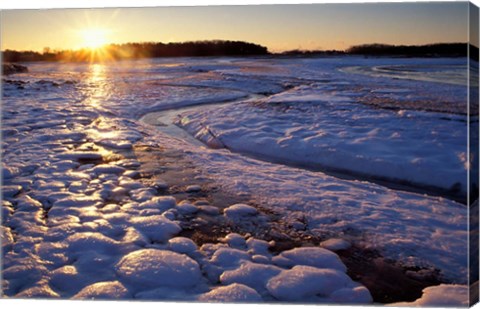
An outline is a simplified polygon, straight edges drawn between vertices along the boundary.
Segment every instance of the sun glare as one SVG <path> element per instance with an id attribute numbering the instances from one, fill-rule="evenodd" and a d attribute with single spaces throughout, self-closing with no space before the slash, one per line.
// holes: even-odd
<path id="1" fill-rule="evenodd" d="M 88 29 L 84 29 L 80 31 L 81 36 L 83 40 L 82 45 L 82 47 L 93 49 L 97 49 L 108 43 L 108 32 L 106 29 L 94 28 L 90 28 Z"/>

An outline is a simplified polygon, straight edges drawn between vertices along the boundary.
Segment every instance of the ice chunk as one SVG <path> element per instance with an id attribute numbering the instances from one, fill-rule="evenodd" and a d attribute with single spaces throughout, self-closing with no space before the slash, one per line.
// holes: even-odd
<path id="1" fill-rule="evenodd" d="M 431 307 L 469 307 L 469 290 L 468 286 L 464 285 L 446 284 L 439 284 L 441 285 L 428 287 L 424 289 L 421 298 L 420 298 L 413 302 L 405 302 L 388 304 L 391 306 L 395 306 L 396 307 L 401 306 L 414 307 L 412 306 Z"/>
<path id="2" fill-rule="evenodd" d="M 68 246 L 68 252 L 76 254 L 80 254 L 86 251 L 92 251 L 100 253 L 107 253 L 111 254 L 117 252 L 121 252 L 121 243 L 118 242 L 100 233 L 94 232 L 86 232 L 82 233 L 77 233 L 68 237 L 66 241 L 69 245 Z"/>
<path id="3" fill-rule="evenodd" d="M 191 193 L 197 192 L 201 191 L 201 187 L 198 185 L 189 185 L 188 187 L 187 185 L 186 192 Z"/>
<path id="4" fill-rule="evenodd" d="M 153 216 L 132 218 L 130 221 L 133 227 L 149 238 L 153 241 L 160 242 L 165 242 L 181 231 L 180 226 L 176 223 L 172 221 L 161 215 L 155 215 Z"/>
<path id="5" fill-rule="evenodd" d="M 331 301 L 335 303 L 354 304 L 367 304 L 372 302 L 372 297 L 370 293 L 366 287 L 362 286 L 358 286 L 351 288 L 343 288 L 333 292 L 330 296 Z"/>
<path id="6" fill-rule="evenodd" d="M 101 205 L 102 201 L 99 197 L 92 196 L 78 195 L 74 195 L 57 201 L 53 204 L 52 208 L 60 207 L 64 207 L 68 208 L 73 207 L 89 207 L 93 206 L 97 207 Z"/>
<path id="7" fill-rule="evenodd" d="M 92 171 L 97 174 L 117 174 L 117 175 L 121 174 L 125 172 L 125 168 L 118 166 L 107 164 L 100 164 L 91 169 L 93 170 Z"/>
<path id="8" fill-rule="evenodd" d="M 132 227 L 127 227 L 126 230 L 124 237 L 123 236 L 122 241 L 128 243 L 132 243 L 141 246 L 145 246 L 149 241 L 147 238 L 134 228 Z"/>
<path id="9" fill-rule="evenodd" d="M 140 203 L 139 207 L 142 208 L 153 208 L 158 209 L 163 212 L 176 206 L 176 201 L 174 197 L 170 196 L 156 196 L 158 197 L 154 197 L 146 202 Z"/>
<path id="10" fill-rule="evenodd" d="M 67 293 L 74 293 L 84 287 L 88 282 L 85 277 L 79 274 L 75 266 L 71 265 L 66 265 L 54 270 L 51 274 L 49 284 L 55 289 L 62 292 Z"/>
<path id="11" fill-rule="evenodd" d="M 25 290 L 15 295 L 16 298 L 28 298 L 32 299 L 45 298 L 58 298 L 61 296 L 60 295 L 51 289 L 48 285 L 42 284 L 43 285 L 33 287 Z"/>
<path id="12" fill-rule="evenodd" d="M 284 270 L 278 275 L 270 279 L 267 284 L 267 288 L 271 295 L 279 300 L 288 301 L 304 301 L 309 298 L 317 295 L 327 297 L 335 291 L 350 286 L 355 286 L 355 283 L 343 272 L 334 269 L 318 268 L 307 266 L 296 266 L 289 270 Z"/>
<path id="13" fill-rule="evenodd" d="M 195 286 L 200 280 L 202 276 L 198 263 L 185 255 L 165 250 L 149 249 L 144 249 L 132 252 L 122 258 L 116 266 L 116 271 L 122 282 L 130 284 L 141 290 L 163 287 L 186 288 Z"/>
<path id="14" fill-rule="evenodd" d="M 236 204 L 231 206 L 230 206 L 224 210 L 224 212 L 225 216 L 231 219 L 233 219 L 251 216 L 255 215 L 258 213 L 257 209 L 251 206 L 244 204 Z"/>
<path id="15" fill-rule="evenodd" d="M 3 179 L 8 179 L 12 178 L 16 176 L 20 173 L 19 169 L 17 167 L 9 166 L 2 164 L 2 171 Z"/>
<path id="16" fill-rule="evenodd" d="M 144 185 L 141 183 L 137 181 L 133 181 L 133 180 L 124 176 L 120 178 L 119 185 L 120 186 L 126 189 L 130 190 L 134 190 L 144 188 Z"/>
<path id="17" fill-rule="evenodd" d="M 197 212 L 198 212 L 198 208 L 194 205 L 191 204 L 187 202 L 185 202 L 177 205 L 176 208 L 180 214 L 186 215 L 193 214 Z"/>
<path id="18" fill-rule="evenodd" d="M 257 239 L 250 237 L 246 242 L 248 248 L 248 252 L 253 255 L 263 255 L 267 256 L 271 254 L 270 253 L 268 249 L 270 247 L 270 243 L 266 241 Z"/>
<path id="19" fill-rule="evenodd" d="M 174 251 L 174 252 L 187 254 L 195 252 L 197 250 L 197 246 L 191 239 L 184 237 L 177 237 L 170 239 L 168 242 L 170 250 Z"/>
<path id="20" fill-rule="evenodd" d="M 329 250 L 333 251 L 344 250 L 349 249 L 351 245 L 350 242 L 347 241 L 343 239 L 333 238 L 331 238 L 320 243 L 320 246 Z"/>
<path id="21" fill-rule="evenodd" d="M 11 231 L 11 228 L 4 226 L 0 226 L 0 242 L 2 246 L 2 252 L 4 252 L 9 251 L 14 243 L 14 240 L 13 235 Z"/>
<path id="22" fill-rule="evenodd" d="M 18 194 L 22 189 L 22 187 L 18 185 L 5 185 L 7 186 L 2 186 L 2 190 L 3 198 L 11 198 Z"/>
<path id="23" fill-rule="evenodd" d="M 129 170 L 125 171 L 122 175 L 129 178 L 134 179 L 136 179 L 140 177 L 141 176 L 140 172 L 133 170 Z"/>
<path id="24" fill-rule="evenodd" d="M 198 299 L 199 301 L 214 302 L 258 302 L 262 300 L 261 296 L 253 289 L 241 284 L 235 283 L 230 285 L 216 288 L 209 292 L 204 294 L 200 295 Z"/>
<path id="25" fill-rule="evenodd" d="M 101 282 L 95 283 L 84 288 L 80 292 L 73 296 L 73 299 L 124 299 L 132 297 L 131 293 L 118 281 L 112 281 L 110 282 Z"/>
<path id="26" fill-rule="evenodd" d="M 17 199 L 17 204 L 15 208 L 16 211 L 31 212 L 37 211 L 42 208 L 42 204 L 38 201 L 37 200 L 32 198 L 28 195 L 25 195 Z"/>
<path id="27" fill-rule="evenodd" d="M 130 169 L 136 169 L 141 166 L 141 164 L 138 160 L 132 159 L 122 159 L 124 160 L 117 161 L 114 163 L 118 166 L 125 167 L 123 168 Z M 131 176 L 125 175 L 129 177 Z"/>
<path id="28" fill-rule="evenodd" d="M 45 241 L 35 245 L 35 252 L 40 258 L 44 260 L 48 263 L 50 267 L 58 265 L 63 265 L 69 260 L 65 255 L 65 250 L 68 245 L 64 242 L 55 242 Z"/>
<path id="29" fill-rule="evenodd" d="M 154 197 L 155 193 L 156 193 L 153 189 L 145 188 L 141 188 L 133 190 L 130 193 L 130 197 L 135 201 L 140 202 L 144 202 Z"/>
<path id="30" fill-rule="evenodd" d="M 7 293 L 14 291 L 20 291 L 24 288 L 31 285 L 36 282 L 42 279 L 48 272 L 47 268 L 40 264 L 39 260 L 30 260 L 8 267 L 4 266 L 2 276 L 2 280 L 8 280 L 9 284 L 8 288 L 11 291 L 4 291 Z"/>
<path id="31" fill-rule="evenodd" d="M 219 215 L 220 212 L 218 208 L 214 206 L 202 205 L 201 206 L 197 206 L 198 210 L 204 213 L 212 216 L 216 216 Z"/>
<path id="32" fill-rule="evenodd" d="M 237 249 L 229 248 L 220 248 L 216 250 L 212 257 L 211 262 L 220 266 L 225 267 L 229 267 L 237 265 L 242 261 L 250 261 L 250 256 L 245 252 Z"/>
<path id="33" fill-rule="evenodd" d="M 224 240 L 231 248 L 244 249 L 246 248 L 246 242 L 244 237 L 236 233 L 231 233 L 226 236 L 225 236 Z"/>
<path id="34" fill-rule="evenodd" d="M 168 185 L 166 182 L 160 179 L 158 179 L 151 185 L 157 190 L 161 190 L 159 191 L 166 190 L 167 190 L 169 186 Z"/>
<path id="35" fill-rule="evenodd" d="M 305 247 L 301 248 L 296 248 L 283 252 L 271 260 L 278 265 L 284 267 L 291 267 L 295 265 L 303 265 L 321 268 L 330 268 L 338 270 L 344 272 L 346 271 L 346 266 L 342 262 L 338 256 L 334 253 L 326 249 L 315 247 Z"/>
<path id="36" fill-rule="evenodd" d="M 106 139 L 98 141 L 98 145 L 99 144 L 108 148 L 119 149 L 130 149 L 133 147 L 131 142 L 124 140 L 107 140 Z"/>
<path id="37" fill-rule="evenodd" d="M 252 288 L 256 290 L 257 292 L 262 293 L 265 291 L 267 282 L 273 277 L 279 274 L 282 270 L 281 268 L 271 265 L 260 264 L 248 262 L 244 262 L 239 268 L 232 270 L 225 271 L 220 277 L 220 281 L 224 284 L 238 283 L 243 284 Z"/>

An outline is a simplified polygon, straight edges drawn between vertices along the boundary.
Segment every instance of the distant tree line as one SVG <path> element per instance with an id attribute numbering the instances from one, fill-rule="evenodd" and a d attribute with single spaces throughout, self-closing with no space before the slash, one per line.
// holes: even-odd
<path id="1" fill-rule="evenodd" d="M 331 56 L 346 55 L 345 51 L 331 50 L 302 50 L 296 49 L 294 50 L 290 50 L 280 53 L 280 55 L 287 56 L 297 56 L 306 57 L 325 56 Z"/>
<path id="2" fill-rule="evenodd" d="M 2 52 L 3 62 L 55 61 L 68 61 L 75 62 L 132 59 L 166 57 L 192 57 L 215 56 L 248 56 L 271 55 L 266 47 L 248 42 L 215 40 L 216 41 L 201 41 L 174 43 L 157 43 L 153 42 L 139 43 L 111 44 L 99 49 L 88 49 L 55 51 L 45 48 L 43 52 L 6 50 Z M 311 51 L 295 50 L 286 51 L 275 55 L 292 57 L 293 56 L 306 57 L 348 55 L 413 57 L 465 57 L 469 56 L 478 62 L 479 56 L 479 51 L 478 47 L 465 43 L 439 43 L 426 45 L 408 46 L 402 45 L 368 44 L 353 46 L 344 51 L 332 50 L 315 50 Z"/>
<path id="3" fill-rule="evenodd" d="M 226 41 L 216 40 L 214 41 L 203 41 L 172 43 L 156 43 L 152 42 L 140 43 L 110 44 L 98 49 L 88 49 L 52 51 L 48 48 L 44 49 L 43 53 L 31 51 L 20 51 L 6 50 L 2 52 L 4 62 L 52 61 L 87 61 L 133 59 L 145 58 L 168 57 L 191 57 L 214 56 L 242 56 L 265 55 L 269 54 L 267 48 L 263 46 L 251 43 L 239 41 Z"/>
<path id="4" fill-rule="evenodd" d="M 369 44 L 353 46 L 346 50 L 346 53 L 352 55 L 379 56 L 391 56 L 414 57 L 467 57 L 469 53 L 471 58 L 478 61 L 479 57 L 479 51 L 478 47 L 464 43 L 439 43 L 437 44 L 419 45 L 415 46 L 397 45 L 375 44 Z"/>

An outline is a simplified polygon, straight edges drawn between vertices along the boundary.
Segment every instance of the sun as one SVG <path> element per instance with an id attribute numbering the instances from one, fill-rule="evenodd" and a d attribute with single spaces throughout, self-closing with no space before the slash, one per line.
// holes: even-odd
<path id="1" fill-rule="evenodd" d="M 80 30 L 80 35 L 83 41 L 81 42 L 82 47 L 92 49 L 98 49 L 107 44 L 108 42 L 108 31 L 107 29 L 97 28 L 88 28 L 86 29 Z"/>

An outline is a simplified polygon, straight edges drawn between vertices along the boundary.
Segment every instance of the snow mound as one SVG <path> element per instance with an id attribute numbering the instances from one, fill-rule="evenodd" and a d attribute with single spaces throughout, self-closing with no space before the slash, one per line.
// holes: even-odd
<path id="1" fill-rule="evenodd" d="M 42 285 L 40 286 L 36 286 L 25 290 L 15 295 L 16 298 L 28 298 L 32 299 L 41 298 L 60 298 L 60 295 L 58 294 L 54 291 L 47 285 Z"/>
<path id="2" fill-rule="evenodd" d="M 2 190 L 3 198 L 11 198 L 18 194 L 22 189 L 22 187 L 17 185 L 8 185 L 6 186 L 2 186 Z"/>
<path id="3" fill-rule="evenodd" d="M 347 241 L 343 239 L 333 238 L 331 238 L 320 243 L 320 246 L 326 249 L 333 251 L 345 250 L 350 248 L 351 246 L 350 242 Z"/>
<path id="4" fill-rule="evenodd" d="M 168 196 L 157 196 L 145 202 L 139 204 L 140 209 L 141 208 L 151 208 L 158 209 L 163 212 L 176 206 L 176 201 L 174 197 Z"/>
<path id="5" fill-rule="evenodd" d="M 65 292 L 69 293 L 74 294 L 84 287 L 90 281 L 86 281 L 84 276 L 81 276 L 78 272 L 75 266 L 71 265 L 65 265 L 65 266 L 58 268 L 51 272 L 49 283 L 54 289 L 61 292 Z"/>
<path id="6" fill-rule="evenodd" d="M 169 247 L 169 249 L 175 252 L 180 253 L 189 254 L 195 252 L 197 249 L 197 245 L 191 239 L 184 237 L 176 237 L 174 238 L 173 238 L 168 241 Z"/>
<path id="7" fill-rule="evenodd" d="M 226 271 L 220 276 L 220 280 L 222 284 L 228 284 L 237 283 L 245 285 L 254 289 L 260 293 L 266 291 L 266 285 L 269 280 L 273 277 L 279 274 L 282 270 L 281 268 L 271 265 L 260 264 L 248 262 L 244 262 L 239 268 L 232 270 Z"/>
<path id="8" fill-rule="evenodd" d="M 229 248 L 220 248 L 216 250 L 211 259 L 211 262 L 220 266 L 225 267 L 229 267 L 237 265 L 242 261 L 250 261 L 250 256 L 245 252 L 237 249 Z"/>
<path id="9" fill-rule="evenodd" d="M 144 202 L 149 200 L 153 198 L 155 193 L 155 191 L 151 189 L 147 188 L 138 188 L 140 189 L 131 190 L 129 193 L 129 194 L 132 199 L 133 200 L 137 202 Z"/>
<path id="10" fill-rule="evenodd" d="M 452 306 L 457 307 L 469 307 L 469 290 L 468 286 L 464 285 L 456 285 L 440 284 L 442 285 L 428 287 L 424 289 L 421 298 L 420 298 L 413 302 L 405 302 L 389 304 L 391 306 L 396 306 L 394 307 L 402 306 L 411 307 L 415 306 L 430 307 L 448 307 Z"/>
<path id="11" fill-rule="evenodd" d="M 66 241 L 68 244 L 68 253 L 70 254 L 74 253 L 77 254 L 81 254 L 86 251 L 94 251 L 98 253 L 109 253 L 121 251 L 122 244 L 100 233 L 94 232 L 85 232 L 83 233 L 76 233 L 68 237 Z"/>
<path id="12" fill-rule="evenodd" d="M 271 295 L 280 300 L 289 301 L 296 301 L 315 300 L 316 296 L 323 297 L 328 297 L 334 292 L 338 290 L 350 287 L 355 287 L 357 284 L 352 281 L 345 273 L 334 269 L 323 269 L 307 266 L 296 266 L 289 270 L 284 270 L 278 275 L 269 280 L 267 284 L 267 288 Z"/>
<path id="13" fill-rule="evenodd" d="M 227 235 L 226 235 L 224 239 L 221 240 L 225 242 L 231 247 L 231 248 L 242 249 L 246 248 L 246 242 L 244 237 L 236 233 L 231 233 Z"/>
<path id="14" fill-rule="evenodd" d="M 73 195 L 73 196 L 58 200 L 53 204 L 52 208 L 63 207 L 67 208 L 76 207 L 84 207 L 99 206 L 102 202 L 101 198 L 88 196 L 78 195 Z"/>
<path id="15" fill-rule="evenodd" d="M 118 149 L 129 149 L 133 148 L 133 146 L 131 142 L 124 140 L 109 140 L 103 139 L 105 140 L 100 140 L 97 142 L 98 144 L 109 148 Z"/>
<path id="16" fill-rule="evenodd" d="M 187 185 L 186 192 L 191 193 L 199 192 L 203 189 L 200 188 L 202 187 L 198 185 L 189 185 L 188 187 Z"/>
<path id="17" fill-rule="evenodd" d="M 122 282 L 134 286 L 139 290 L 144 290 L 162 287 L 187 288 L 195 286 L 200 280 L 202 276 L 199 265 L 192 259 L 185 255 L 165 250 L 149 249 L 144 249 L 132 252 L 122 258 L 116 266 L 116 271 Z"/>
<path id="18" fill-rule="evenodd" d="M 371 303 L 373 300 L 371 295 L 367 288 L 363 286 L 359 286 L 351 288 L 343 288 L 338 290 L 334 292 L 330 295 L 330 301 L 335 303 L 352 304 L 362 304 Z"/>
<path id="19" fill-rule="evenodd" d="M 207 302 L 258 302 L 262 300 L 261 296 L 253 289 L 244 285 L 235 283 L 230 285 L 216 288 L 209 292 L 200 296 L 197 300 Z"/>
<path id="20" fill-rule="evenodd" d="M 181 227 L 176 223 L 172 221 L 161 215 L 152 215 L 154 216 L 132 218 L 130 221 L 133 227 L 149 238 L 153 241 L 161 242 L 165 242 L 181 231 Z"/>
<path id="21" fill-rule="evenodd" d="M 198 212 L 198 208 L 194 205 L 191 204 L 187 202 L 184 202 L 177 205 L 176 208 L 180 214 L 186 215 L 190 215 L 195 213 Z"/>
<path id="22" fill-rule="evenodd" d="M 256 239 L 252 237 L 250 237 L 246 242 L 248 249 L 248 253 L 252 254 L 253 255 L 259 255 L 270 256 L 269 247 L 275 243 L 273 242 L 270 243 L 264 240 Z"/>
<path id="23" fill-rule="evenodd" d="M 256 215 L 258 213 L 257 209 L 251 206 L 244 204 L 236 204 L 231 206 L 230 206 L 224 210 L 224 213 L 227 218 L 233 219 L 245 217 L 252 216 Z"/>
<path id="24" fill-rule="evenodd" d="M 123 173 L 127 170 L 125 168 L 118 166 L 107 164 L 101 164 L 96 166 L 90 170 L 94 173 L 99 174 L 116 174 L 118 175 Z"/>
<path id="25" fill-rule="evenodd" d="M 346 272 L 346 266 L 342 262 L 338 256 L 334 253 L 326 249 L 314 247 L 304 247 L 302 248 L 296 248 L 283 252 L 276 256 L 272 259 L 273 263 L 279 266 L 284 267 L 291 267 L 295 265 L 302 265 L 315 267 L 320 268 L 329 268 L 337 270 L 342 272 Z"/>
<path id="26" fill-rule="evenodd" d="M 120 299 L 131 298 L 132 295 L 130 293 L 120 282 L 116 281 L 110 282 L 101 282 L 95 283 L 84 288 L 80 292 L 73 296 L 73 299 Z"/>

